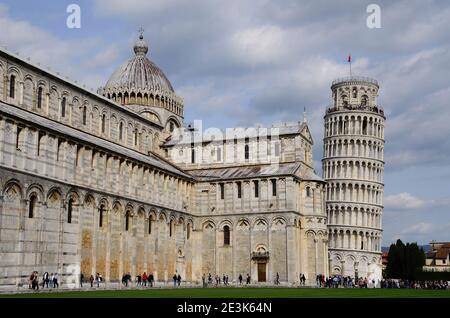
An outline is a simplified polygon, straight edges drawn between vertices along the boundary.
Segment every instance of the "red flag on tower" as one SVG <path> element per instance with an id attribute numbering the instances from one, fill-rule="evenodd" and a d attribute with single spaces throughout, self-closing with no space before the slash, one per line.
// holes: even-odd
<path id="1" fill-rule="evenodd" d="M 349 53 L 348 58 L 348 60 L 350 72 L 350 76 L 352 76 L 351 67 L 351 56 Z"/>

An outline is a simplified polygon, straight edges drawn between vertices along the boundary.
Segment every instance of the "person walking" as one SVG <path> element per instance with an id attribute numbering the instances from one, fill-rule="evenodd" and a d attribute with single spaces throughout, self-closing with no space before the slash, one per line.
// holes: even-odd
<path id="1" fill-rule="evenodd" d="M 241 273 L 238 278 L 239 280 L 239 284 L 242 285 L 243 278 Z"/>
<path id="2" fill-rule="evenodd" d="M 82 288 L 83 287 L 84 275 L 83 273 L 80 273 L 80 287 Z"/>
<path id="3" fill-rule="evenodd" d="M 181 276 L 182 275 L 178 274 L 177 281 L 178 283 L 178 287 L 180 287 L 181 281 Z"/>
<path id="4" fill-rule="evenodd" d="M 55 288 L 59 288 L 58 277 L 58 273 L 55 273 L 53 277 L 53 287 Z"/>
<path id="5" fill-rule="evenodd" d="M 280 283 L 279 278 L 279 274 L 277 271 L 276 276 L 276 285 L 279 285 Z"/>
<path id="6" fill-rule="evenodd" d="M 143 284 L 146 288 L 147 286 L 148 277 L 145 271 L 142 276 L 142 277 Z"/>
<path id="7" fill-rule="evenodd" d="M 94 278 L 94 277 L 91 273 L 90 279 L 89 277 L 91 288 L 93 288 Z"/>
<path id="8" fill-rule="evenodd" d="M 153 287 L 153 283 L 154 279 L 153 273 L 150 273 L 149 277 L 149 281 L 150 287 Z"/>
<path id="9" fill-rule="evenodd" d="M 177 281 L 177 275 L 176 272 L 173 276 L 173 279 L 174 287 L 176 287 Z"/>
<path id="10" fill-rule="evenodd" d="M 29 279 L 29 289 L 32 289 L 33 285 L 34 277 L 35 272 L 33 271 L 30 276 Z"/>
<path id="11" fill-rule="evenodd" d="M 206 277 L 204 273 L 202 276 L 202 284 L 203 288 L 206 288 Z"/>
<path id="12" fill-rule="evenodd" d="M 48 283 L 49 285 L 49 273 L 47 272 L 45 272 L 43 276 L 43 280 L 42 287 L 43 289 L 46 285 L 47 288 L 49 288 Z"/>

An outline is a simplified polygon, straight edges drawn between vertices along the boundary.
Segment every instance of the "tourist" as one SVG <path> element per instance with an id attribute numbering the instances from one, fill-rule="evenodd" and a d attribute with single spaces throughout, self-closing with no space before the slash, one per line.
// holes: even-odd
<path id="1" fill-rule="evenodd" d="M 242 283 L 243 279 L 242 274 L 240 274 L 238 280 L 239 278 L 239 284 L 242 285 Z"/>
<path id="2" fill-rule="evenodd" d="M 33 290 L 39 290 L 38 273 L 37 271 L 34 271 L 32 275 L 31 282 L 31 286 Z"/>
<path id="3" fill-rule="evenodd" d="M 181 282 L 181 276 L 182 275 L 178 274 L 177 281 L 178 282 L 178 286 L 180 286 Z"/>
<path id="4" fill-rule="evenodd" d="M 207 286 L 206 281 L 206 277 L 204 273 L 202 276 L 203 289 L 204 288 L 208 287 Z"/>
<path id="5" fill-rule="evenodd" d="M 44 289 L 45 285 L 48 289 L 49 287 L 49 273 L 47 272 L 45 272 L 43 276 L 43 281 L 42 286 Z"/>
<path id="6" fill-rule="evenodd" d="M 141 286 L 142 282 L 142 277 L 139 275 L 137 275 L 136 278 L 136 284 L 137 288 L 139 286 Z"/>
<path id="7" fill-rule="evenodd" d="M 176 287 L 177 281 L 177 275 L 176 272 L 173 276 L 173 279 L 174 287 Z"/>
<path id="8" fill-rule="evenodd" d="M 53 277 L 53 287 L 55 288 L 59 288 L 58 277 L 58 273 L 55 273 Z"/>
<path id="9" fill-rule="evenodd" d="M 33 286 L 32 286 L 34 279 L 34 274 L 35 272 L 33 271 L 30 276 L 29 279 L 29 289 L 32 289 Z"/>
<path id="10" fill-rule="evenodd" d="M 149 276 L 149 281 L 150 287 L 153 287 L 154 276 L 151 272 Z"/>
<path id="11" fill-rule="evenodd" d="M 279 285 L 280 283 L 279 278 L 279 274 L 277 271 L 276 276 L 276 285 Z"/>
<path id="12" fill-rule="evenodd" d="M 80 287 L 82 288 L 83 287 L 84 275 L 83 273 L 80 273 Z"/>
<path id="13" fill-rule="evenodd" d="M 147 284 L 148 277 L 145 271 L 142 276 L 142 277 L 143 284 L 146 288 Z"/>
<path id="14" fill-rule="evenodd" d="M 91 273 L 90 279 L 89 277 L 91 288 L 93 288 L 94 278 L 94 277 Z"/>
<path id="15" fill-rule="evenodd" d="M 251 280 L 251 278 L 249 274 L 247 274 L 247 280 L 246 281 L 247 285 L 250 284 Z"/>

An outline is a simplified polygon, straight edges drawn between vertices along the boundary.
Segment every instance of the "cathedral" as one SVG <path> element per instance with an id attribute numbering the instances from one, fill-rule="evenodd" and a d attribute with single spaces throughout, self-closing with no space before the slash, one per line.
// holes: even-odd
<path id="1" fill-rule="evenodd" d="M 323 177 L 316 175 L 313 165 L 313 142 L 305 116 L 301 121 L 262 127 L 202 130 L 198 125 L 184 123 L 184 102 L 161 69 L 149 59 L 148 46 L 141 33 L 133 48 L 132 57 L 114 72 L 104 86 L 95 92 L 5 50 L 0 51 L 0 288 L 16 288 L 27 284 L 32 271 L 58 273 L 63 284 L 77 284 L 81 273 L 86 277 L 98 273 L 108 282 L 118 282 L 125 273 L 134 277 L 144 272 L 153 274 L 157 282 L 167 282 L 177 272 L 185 282 L 201 283 L 203 275 L 228 275 L 231 282 L 249 275 L 253 283 L 274 284 L 277 276 L 282 284 L 298 284 L 301 275 L 305 275 L 307 284 L 315 284 L 317 275 L 340 275 L 381 279 L 381 225 L 383 182 L 384 113 L 377 105 L 378 82 L 370 79 L 353 77 L 335 81 L 332 86 L 334 105 L 325 111 Z"/>

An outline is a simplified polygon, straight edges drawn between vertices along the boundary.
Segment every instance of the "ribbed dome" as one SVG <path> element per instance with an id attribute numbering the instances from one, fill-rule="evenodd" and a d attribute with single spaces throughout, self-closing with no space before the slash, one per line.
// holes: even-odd
<path id="1" fill-rule="evenodd" d="M 148 45 L 143 39 L 142 33 L 134 46 L 135 56 L 115 71 L 106 84 L 104 88 L 106 90 L 110 89 L 115 91 L 120 90 L 126 91 L 132 89 L 150 91 L 165 91 L 174 93 L 174 89 L 162 70 L 147 58 L 146 55 L 148 51 Z"/>

